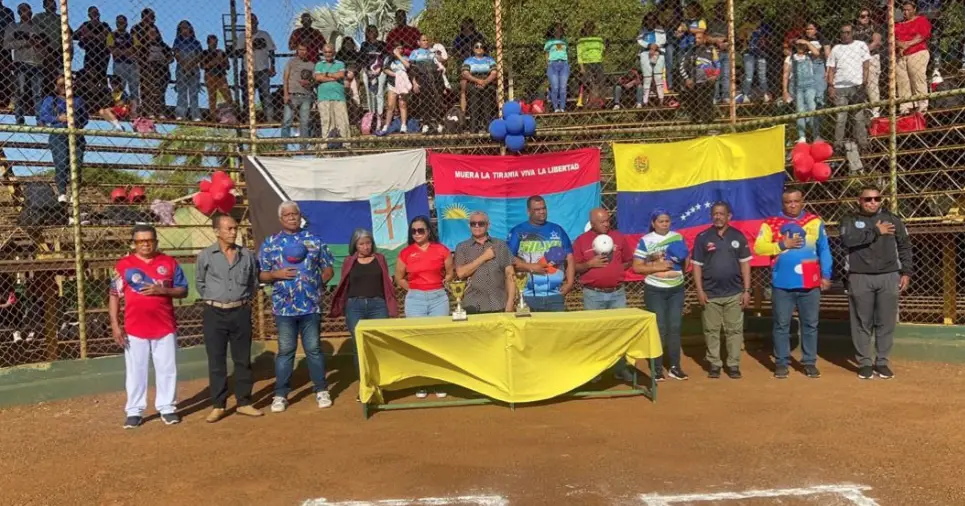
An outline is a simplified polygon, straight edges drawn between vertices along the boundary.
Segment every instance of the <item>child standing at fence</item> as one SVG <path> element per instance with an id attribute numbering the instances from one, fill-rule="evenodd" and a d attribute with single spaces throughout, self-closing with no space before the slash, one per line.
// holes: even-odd
<path id="1" fill-rule="evenodd" d="M 559 113 L 564 112 L 566 107 L 567 87 L 569 75 L 569 68 L 567 51 L 568 45 L 564 38 L 564 29 L 562 23 L 556 22 L 547 33 L 547 40 L 544 45 L 544 50 L 548 57 L 547 74 L 550 85 L 550 101 L 555 112 Z"/>
<path id="2" fill-rule="evenodd" d="M 815 111 L 817 104 L 817 81 L 823 79 L 823 74 L 818 74 L 820 68 L 815 62 L 809 50 L 809 44 L 803 40 L 798 40 L 794 47 L 794 53 L 785 59 L 783 79 L 783 94 L 785 102 L 790 103 L 793 99 L 798 113 Z M 816 116 L 804 118 L 798 118 L 797 123 L 798 143 L 807 142 L 806 129 L 810 124 L 812 138 L 820 140 L 820 118 Z"/>
<path id="3" fill-rule="evenodd" d="M 156 230 L 150 225 L 134 225 L 132 232 L 134 252 L 120 259 L 116 265 L 110 291 L 109 312 L 114 340 L 124 349 L 127 400 L 124 429 L 132 429 L 140 426 L 147 401 L 149 361 L 153 361 L 155 371 L 156 391 L 155 405 L 163 422 L 168 425 L 180 423 L 180 418 L 176 413 L 176 389 L 177 377 L 176 360 L 177 340 L 176 333 L 177 327 L 173 300 L 187 297 L 188 283 L 182 269 L 173 258 L 158 251 Z M 120 302 L 124 299 L 123 328 L 120 319 Z"/>
<path id="4" fill-rule="evenodd" d="M 663 104 L 665 90 L 663 80 L 665 68 L 665 56 L 667 44 L 667 35 L 655 13 L 649 13 L 643 20 L 641 33 L 637 40 L 642 49 L 640 53 L 640 64 L 643 75 L 643 86 L 642 105 L 648 104 L 650 95 L 651 83 L 655 85 L 657 93 L 659 104 Z"/>

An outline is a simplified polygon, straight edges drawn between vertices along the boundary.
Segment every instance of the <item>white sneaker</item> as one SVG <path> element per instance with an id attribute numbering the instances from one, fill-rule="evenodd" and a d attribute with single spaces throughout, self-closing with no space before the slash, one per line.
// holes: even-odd
<path id="1" fill-rule="evenodd" d="M 66 203 L 68 202 L 68 198 L 66 194 L 62 194 L 58 196 L 57 200 L 61 203 Z"/>
<path id="2" fill-rule="evenodd" d="M 333 404 L 333 402 L 328 391 L 321 391 L 316 394 L 316 399 L 319 409 L 323 409 L 331 407 Z"/>
<path id="3" fill-rule="evenodd" d="M 801 137 L 795 142 L 800 143 L 806 143 L 807 141 L 805 137 Z"/>
<path id="4" fill-rule="evenodd" d="M 201 118 L 195 118 L 191 121 L 196 122 L 201 122 Z"/>
<path id="5" fill-rule="evenodd" d="M 639 103 L 636 103 L 634 107 L 637 109 L 639 109 L 643 108 L 643 104 L 638 102 Z"/>
<path id="6" fill-rule="evenodd" d="M 33 331 L 31 331 L 27 334 L 26 341 L 28 342 L 33 341 L 36 335 L 37 334 Z"/>
<path id="7" fill-rule="evenodd" d="M 178 116 L 176 118 L 177 121 L 183 121 L 184 119 L 184 117 Z"/>
<path id="8" fill-rule="evenodd" d="M 401 125 L 400 129 L 400 133 L 404 133 L 402 134 L 408 133 L 407 126 L 408 125 Z"/>
<path id="9" fill-rule="evenodd" d="M 416 394 L 416 397 L 422 399 L 428 397 L 428 391 L 426 390 L 418 390 Z"/>
<path id="10" fill-rule="evenodd" d="M 270 409 L 274 413 L 280 413 L 285 412 L 288 406 L 288 402 L 286 398 L 278 396 L 274 396 Z"/>
<path id="11" fill-rule="evenodd" d="M 430 130 L 428 125 L 426 124 L 427 125 L 423 125 L 421 131 L 423 134 L 427 134 L 429 131 Z"/>
<path id="12" fill-rule="evenodd" d="M 437 391 L 436 390 L 435 395 L 437 398 L 445 398 L 447 397 L 447 393 L 446 392 Z"/>
<path id="13" fill-rule="evenodd" d="M 444 126 L 440 124 L 438 125 L 437 126 L 437 131 L 440 135 L 441 134 L 444 132 Z"/>
<path id="14" fill-rule="evenodd" d="M 620 110 L 621 108 L 622 107 L 618 104 L 616 104 L 613 106 L 613 110 Z"/>
<path id="15" fill-rule="evenodd" d="M 16 343 L 23 341 L 22 333 L 19 331 L 15 331 L 13 334 L 13 342 Z"/>

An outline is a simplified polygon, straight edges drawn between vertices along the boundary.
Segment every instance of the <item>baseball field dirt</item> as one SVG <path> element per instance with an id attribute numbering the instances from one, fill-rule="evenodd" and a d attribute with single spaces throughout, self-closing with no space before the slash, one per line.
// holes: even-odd
<path id="1" fill-rule="evenodd" d="M 915 362 L 895 363 L 896 379 L 860 381 L 845 363 L 819 362 L 825 377 L 813 381 L 797 371 L 787 380 L 773 380 L 764 356 L 744 356 L 742 380 L 708 380 L 692 358 L 685 363 L 691 381 L 662 383 L 657 404 L 638 397 L 555 401 L 510 410 L 497 405 L 382 412 L 365 421 L 355 397 L 350 365 L 329 373 L 337 397 L 333 408 L 320 410 L 314 405 L 303 364 L 295 375 L 297 388 L 290 411 L 255 419 L 232 415 L 216 424 L 206 424 L 206 381 L 181 383 L 183 424 L 165 427 L 155 416 L 136 430 L 123 431 L 123 392 L 6 409 L 0 413 L 0 504 L 9 505 L 432 505 L 752 505 L 965 505 L 965 366 Z M 261 364 L 255 390 L 259 407 L 267 408 L 272 386 L 270 367 Z"/>

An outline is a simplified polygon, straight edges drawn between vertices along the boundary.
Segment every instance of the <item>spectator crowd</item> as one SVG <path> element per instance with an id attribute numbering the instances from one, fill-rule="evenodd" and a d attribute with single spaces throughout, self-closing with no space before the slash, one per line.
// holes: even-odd
<path id="1" fill-rule="evenodd" d="M 758 7 L 750 7 L 739 17 L 733 41 L 729 40 L 726 3 L 717 3 L 708 17 L 700 3 L 661 2 L 643 18 L 631 70 L 614 80 L 603 70 L 611 44 L 599 34 L 595 21 L 585 20 L 572 44 L 564 22 L 554 22 L 546 31 L 543 47 L 546 79 L 535 93 L 554 112 L 563 112 L 575 105 L 588 109 L 657 106 L 682 107 L 693 122 L 712 122 L 717 114 L 716 104 L 728 103 L 732 59 L 740 76 L 734 99 L 739 103 L 790 103 L 799 113 L 881 99 L 881 80 L 888 59 L 885 14 L 879 7 L 860 9 L 855 21 L 828 28 L 799 16 L 779 29 Z M 270 33 L 260 29 L 257 16 L 252 16 L 254 86 L 265 122 L 280 120 L 282 136 L 348 138 L 355 132 L 380 135 L 419 132 L 430 134 L 456 130 L 483 131 L 496 114 L 496 61 L 490 56 L 488 43 L 471 18 L 464 19 L 449 48 L 408 23 L 406 11 L 395 12 L 396 25 L 382 38 L 376 25 L 366 27 L 362 44 L 335 31 L 327 36 L 313 26 L 313 17 L 306 12 L 288 38 L 286 48 L 295 54 L 279 68 L 279 49 Z M 244 47 L 221 49 L 217 35 L 199 37 L 190 21 L 182 19 L 170 40 L 160 32 L 153 9 L 144 9 L 133 27 L 125 15 L 116 16 L 113 27 L 101 19 L 98 7 L 89 7 L 86 20 L 69 34 L 83 53 L 83 65 L 73 76 L 82 116 L 100 117 L 122 131 L 124 120 L 169 118 L 202 121 L 199 97 L 204 83 L 209 119 L 230 124 L 255 101 L 241 85 L 234 93 L 228 79 L 232 59 L 243 56 Z M 14 11 L 0 4 L 0 29 L 4 47 L 0 58 L 0 105 L 12 101 L 15 120 L 24 125 L 26 115 L 36 115 L 45 126 L 57 125 L 56 116 L 42 115 L 45 98 L 56 98 L 62 44 L 57 0 L 43 0 L 43 11 L 35 15 L 29 3 L 20 3 Z M 896 77 L 899 99 L 928 93 L 928 74 L 941 64 L 933 35 L 941 26 L 936 9 L 905 0 L 895 21 Z M 880 107 L 853 112 L 852 138 L 860 149 L 867 141 L 867 116 L 878 117 Z M 821 138 L 820 119 L 816 116 L 797 120 L 798 141 Z M 849 114 L 837 115 L 833 142 L 844 144 Z M 926 100 L 901 104 L 902 114 L 926 110 Z M 171 114 L 164 100 L 172 81 L 177 99 Z M 575 55 L 578 85 L 571 87 L 571 61 Z M 272 78 L 281 77 L 280 90 L 272 90 Z M 245 59 L 237 70 L 244 76 Z"/>

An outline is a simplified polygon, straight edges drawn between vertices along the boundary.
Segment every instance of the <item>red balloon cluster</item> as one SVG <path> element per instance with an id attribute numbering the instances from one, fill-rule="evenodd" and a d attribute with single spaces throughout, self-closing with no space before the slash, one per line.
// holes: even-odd
<path id="1" fill-rule="evenodd" d="M 211 215 L 216 211 L 227 214 L 232 210 L 236 203 L 235 195 L 231 191 L 234 187 L 234 182 L 225 172 L 221 170 L 214 172 L 210 180 L 205 179 L 199 182 L 199 191 L 195 193 L 192 200 L 196 208 L 203 214 L 207 216 Z"/>
<path id="2" fill-rule="evenodd" d="M 791 161 L 793 166 L 795 179 L 801 182 L 806 182 L 812 180 L 819 182 L 826 182 L 831 176 L 831 168 L 826 162 L 833 154 L 833 147 L 825 141 L 817 141 L 810 145 L 804 142 L 800 142 L 793 148 Z"/>

